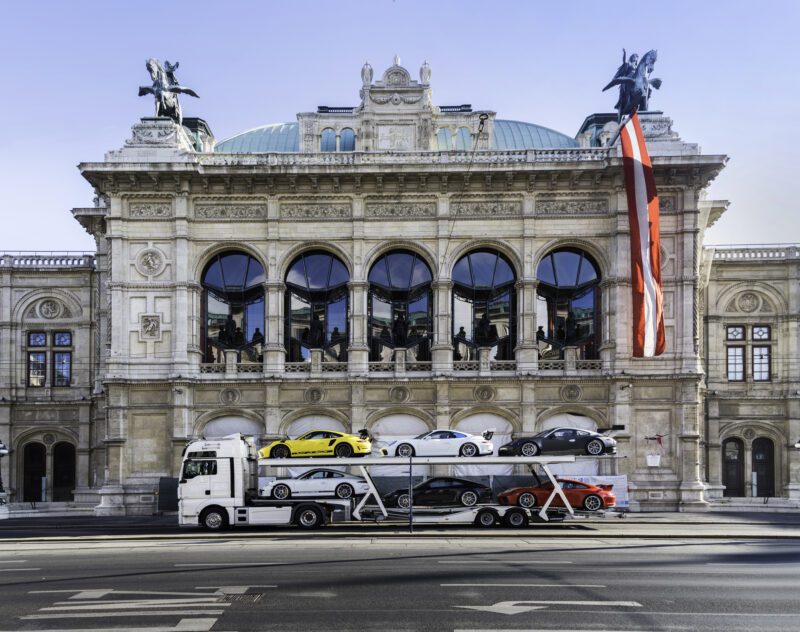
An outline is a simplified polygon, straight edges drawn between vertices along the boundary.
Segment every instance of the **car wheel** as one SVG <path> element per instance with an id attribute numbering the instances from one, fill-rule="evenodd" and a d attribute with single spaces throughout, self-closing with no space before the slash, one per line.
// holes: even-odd
<path id="1" fill-rule="evenodd" d="M 348 484 L 341 484 L 335 488 L 335 493 L 336 497 L 342 499 L 348 499 L 352 497 L 354 493 L 354 490 L 352 486 Z"/>
<path id="2" fill-rule="evenodd" d="M 405 458 L 409 457 L 414 456 L 415 452 L 412 445 L 404 443 L 399 445 L 396 449 L 396 456 Z"/>
<path id="3" fill-rule="evenodd" d="M 284 500 L 288 499 L 291 495 L 291 490 L 287 485 L 283 484 L 277 484 L 272 490 L 271 495 L 273 499 L 280 500 Z"/>
<path id="4" fill-rule="evenodd" d="M 520 507 L 527 508 L 531 508 L 536 506 L 536 498 L 534 494 L 527 492 L 523 492 L 518 498 L 517 503 Z"/>
<path id="5" fill-rule="evenodd" d="M 408 509 L 411 504 L 411 500 L 409 494 L 405 493 L 398 496 L 396 500 L 396 507 L 403 509 Z"/>
<path id="6" fill-rule="evenodd" d="M 352 456 L 353 452 L 353 448 L 349 444 L 343 443 L 339 443 L 334 449 L 334 453 L 336 457 L 343 458 L 348 458 Z"/>
<path id="7" fill-rule="evenodd" d="M 211 507 L 204 510 L 200 516 L 200 523 L 203 528 L 210 531 L 220 531 L 226 529 L 228 526 L 228 519 L 227 512 L 223 509 L 219 507 Z"/>
<path id="8" fill-rule="evenodd" d="M 588 455 L 597 456 L 602 455 L 604 451 L 604 446 L 602 442 L 597 439 L 592 439 L 586 446 L 586 451 Z"/>
<path id="9" fill-rule="evenodd" d="M 514 508 L 506 512 L 503 518 L 504 525 L 511 528 L 521 528 L 527 526 L 528 522 L 528 517 L 524 511 L 520 509 Z"/>
<path id="10" fill-rule="evenodd" d="M 597 511 L 603 507 L 603 500 L 598 496 L 593 494 L 586 497 L 583 502 L 583 508 L 588 511 Z"/>
<path id="11" fill-rule="evenodd" d="M 477 504 L 478 500 L 478 494 L 473 491 L 469 490 L 463 492 L 460 497 L 460 501 L 463 506 L 467 507 L 471 507 Z"/>
<path id="12" fill-rule="evenodd" d="M 497 519 L 497 515 L 493 510 L 489 509 L 481 509 L 477 514 L 475 520 L 475 525 L 482 528 L 490 528 L 496 525 Z"/>
<path id="13" fill-rule="evenodd" d="M 459 451 L 459 455 L 463 457 L 475 457 L 478 453 L 478 449 L 476 445 L 471 443 L 466 443 L 462 445 Z"/>
<path id="14" fill-rule="evenodd" d="M 308 506 L 306 507 L 302 507 L 295 513 L 295 521 L 296 525 L 303 529 L 313 529 L 322 525 L 323 521 L 322 513 L 316 507 Z"/>
<path id="15" fill-rule="evenodd" d="M 282 445 L 277 446 L 273 447 L 270 453 L 270 457 L 278 459 L 287 458 L 291 457 L 291 452 L 288 446 Z"/>
<path id="16" fill-rule="evenodd" d="M 521 456 L 528 457 L 534 457 L 538 455 L 540 450 L 537 444 L 532 442 L 524 442 L 520 447 L 519 452 Z"/>

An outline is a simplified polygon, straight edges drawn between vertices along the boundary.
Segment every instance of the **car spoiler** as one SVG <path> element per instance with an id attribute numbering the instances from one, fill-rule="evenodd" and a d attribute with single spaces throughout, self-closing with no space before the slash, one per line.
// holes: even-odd
<path id="1" fill-rule="evenodd" d="M 483 438 L 487 440 L 491 439 L 495 431 L 494 427 L 491 429 L 485 430 L 482 434 Z"/>
<path id="2" fill-rule="evenodd" d="M 367 429 L 362 429 L 358 431 L 358 436 L 363 440 L 372 440 L 372 437 Z"/>
<path id="3" fill-rule="evenodd" d="M 623 425 L 616 424 L 609 427 L 598 427 L 597 432 L 601 434 L 606 434 L 612 431 L 624 431 L 627 426 Z"/>
<path id="4" fill-rule="evenodd" d="M 597 488 L 598 487 L 606 491 L 612 491 L 613 487 L 613 484 L 597 484 Z"/>

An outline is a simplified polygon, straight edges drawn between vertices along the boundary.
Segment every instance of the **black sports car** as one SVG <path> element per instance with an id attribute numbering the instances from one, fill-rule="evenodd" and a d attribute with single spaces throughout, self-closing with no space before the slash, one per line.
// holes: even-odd
<path id="1" fill-rule="evenodd" d="M 492 501 L 492 492 L 489 487 L 464 479 L 446 477 L 430 478 L 413 488 L 413 506 L 436 506 L 457 505 L 471 507 L 479 503 Z M 402 488 L 385 495 L 383 499 L 385 504 L 391 507 L 408 508 L 411 503 L 408 488 Z"/>
<path id="2" fill-rule="evenodd" d="M 585 454 L 593 456 L 599 456 L 605 454 L 615 454 L 617 450 L 617 443 L 614 439 L 598 433 L 586 430 L 571 428 L 553 428 L 529 437 L 518 438 L 500 447 L 498 451 L 499 456 L 522 456 L 531 457 L 543 454 L 554 453 Z"/>

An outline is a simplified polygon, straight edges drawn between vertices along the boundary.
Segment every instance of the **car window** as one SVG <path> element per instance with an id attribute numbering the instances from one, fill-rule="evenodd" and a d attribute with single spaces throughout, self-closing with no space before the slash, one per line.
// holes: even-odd
<path id="1" fill-rule="evenodd" d="M 463 487 L 466 485 L 461 481 L 457 480 L 454 480 L 450 481 L 450 486 L 453 487 Z"/>
<path id="2" fill-rule="evenodd" d="M 554 435 L 555 438 L 571 438 L 575 436 L 575 431 L 570 429 L 559 429 Z"/>
<path id="3" fill-rule="evenodd" d="M 429 436 L 430 439 L 444 439 L 449 438 L 449 433 L 446 431 L 438 431 L 431 433 Z"/>
<path id="4" fill-rule="evenodd" d="M 579 431 L 576 431 L 578 436 L 583 436 L 581 437 L 589 436 L 593 433 L 590 433 L 590 432 L 582 430 L 577 430 Z"/>
<path id="5" fill-rule="evenodd" d="M 430 433 L 426 432 L 424 433 L 423 433 L 412 438 L 417 439 L 423 439 Z"/>
<path id="6" fill-rule="evenodd" d="M 459 438 L 457 439 L 463 438 L 467 438 L 467 435 L 463 433 L 459 432 L 451 432 L 452 438 Z"/>
<path id="7" fill-rule="evenodd" d="M 339 472 L 335 472 L 331 471 L 332 472 L 327 472 L 327 478 L 343 478 L 344 476 L 345 475 Z"/>
<path id="8" fill-rule="evenodd" d="M 307 478 L 314 479 L 322 479 L 326 477 L 326 472 L 322 471 L 316 471 L 318 472 L 314 472 Z"/>
<path id="9" fill-rule="evenodd" d="M 451 486 L 451 481 L 445 480 L 438 480 L 434 481 L 430 481 L 429 484 L 430 488 L 436 489 L 439 488 L 445 488 Z"/>
<path id="10" fill-rule="evenodd" d="M 187 460 L 184 464 L 183 478 L 187 480 L 202 475 L 215 475 L 217 472 L 217 464 L 216 460 Z"/>
<path id="11" fill-rule="evenodd" d="M 317 431 L 307 433 L 299 438 L 300 440 L 304 440 L 317 439 L 324 438 L 324 433 Z"/>

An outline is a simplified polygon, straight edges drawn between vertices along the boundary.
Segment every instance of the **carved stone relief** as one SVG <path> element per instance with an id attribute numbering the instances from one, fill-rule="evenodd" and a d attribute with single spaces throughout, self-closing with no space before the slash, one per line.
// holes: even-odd
<path id="1" fill-rule="evenodd" d="M 133 202 L 129 204 L 129 216 L 132 218 L 166 218 L 172 216 L 172 205 L 168 202 Z"/>
<path id="2" fill-rule="evenodd" d="M 756 311 L 760 305 L 760 301 L 759 296 L 751 292 L 745 292 L 739 296 L 737 303 L 740 310 L 744 312 L 749 313 Z"/>
<path id="3" fill-rule="evenodd" d="M 156 276 L 162 273 L 166 267 L 166 263 L 163 254 L 159 251 L 151 247 L 140 252 L 137 257 L 135 264 L 137 270 L 144 276 Z"/>
<path id="4" fill-rule="evenodd" d="M 322 402 L 325 397 L 325 392 L 323 389 L 316 387 L 311 387 L 306 389 L 304 393 L 304 397 L 305 401 L 312 404 L 316 404 Z"/>
<path id="5" fill-rule="evenodd" d="M 62 305 L 59 301 L 52 299 L 47 299 L 40 302 L 38 310 L 41 317 L 47 319 L 54 319 L 58 317 L 62 314 Z"/>
<path id="6" fill-rule="evenodd" d="M 351 207 L 350 203 L 331 203 L 309 204 L 287 204 L 280 205 L 280 213 L 282 218 L 318 220 L 350 218 L 351 214 Z"/>
<path id="7" fill-rule="evenodd" d="M 475 388 L 474 392 L 474 396 L 477 401 L 485 402 L 492 401 L 496 396 L 496 390 L 492 387 L 487 385 L 483 385 Z"/>
<path id="8" fill-rule="evenodd" d="M 410 392 L 408 388 L 404 386 L 396 386 L 391 388 L 389 392 L 389 398 L 392 402 L 401 403 L 408 401 L 410 397 Z"/>
<path id="9" fill-rule="evenodd" d="M 220 391 L 219 396 L 219 400 L 221 404 L 230 406 L 238 404 L 241 398 L 241 393 L 238 389 L 234 388 L 225 388 Z"/>
<path id="10" fill-rule="evenodd" d="M 140 340 L 148 340 L 157 341 L 161 339 L 161 319 L 160 315 L 152 314 L 140 314 Z"/>
<path id="11" fill-rule="evenodd" d="M 609 206 L 608 198 L 604 196 L 600 197 L 577 197 L 565 198 L 543 195 L 536 198 L 536 210 L 537 214 L 546 215 L 583 215 L 604 214 L 608 212 Z"/>
<path id="12" fill-rule="evenodd" d="M 243 220 L 264 218 L 267 214 L 267 205 L 249 204 L 232 205 L 228 204 L 216 204 L 214 205 L 199 205 L 195 207 L 195 217 L 202 219 L 236 219 Z"/>
<path id="13" fill-rule="evenodd" d="M 435 202 L 415 202 L 401 203 L 379 202 L 367 202 L 365 209 L 365 213 L 366 217 L 382 218 L 403 218 L 410 217 L 414 218 L 425 217 L 435 217 L 437 206 Z"/>
<path id="14" fill-rule="evenodd" d="M 521 200 L 488 200 L 482 200 L 460 201 L 451 203 L 450 210 L 451 216 L 460 217 L 510 217 L 522 215 L 522 204 Z"/>
<path id="15" fill-rule="evenodd" d="M 576 384 L 569 384 L 562 387 L 560 391 L 561 399 L 564 401 L 574 402 L 580 400 L 582 396 L 582 390 L 580 386 Z"/>

